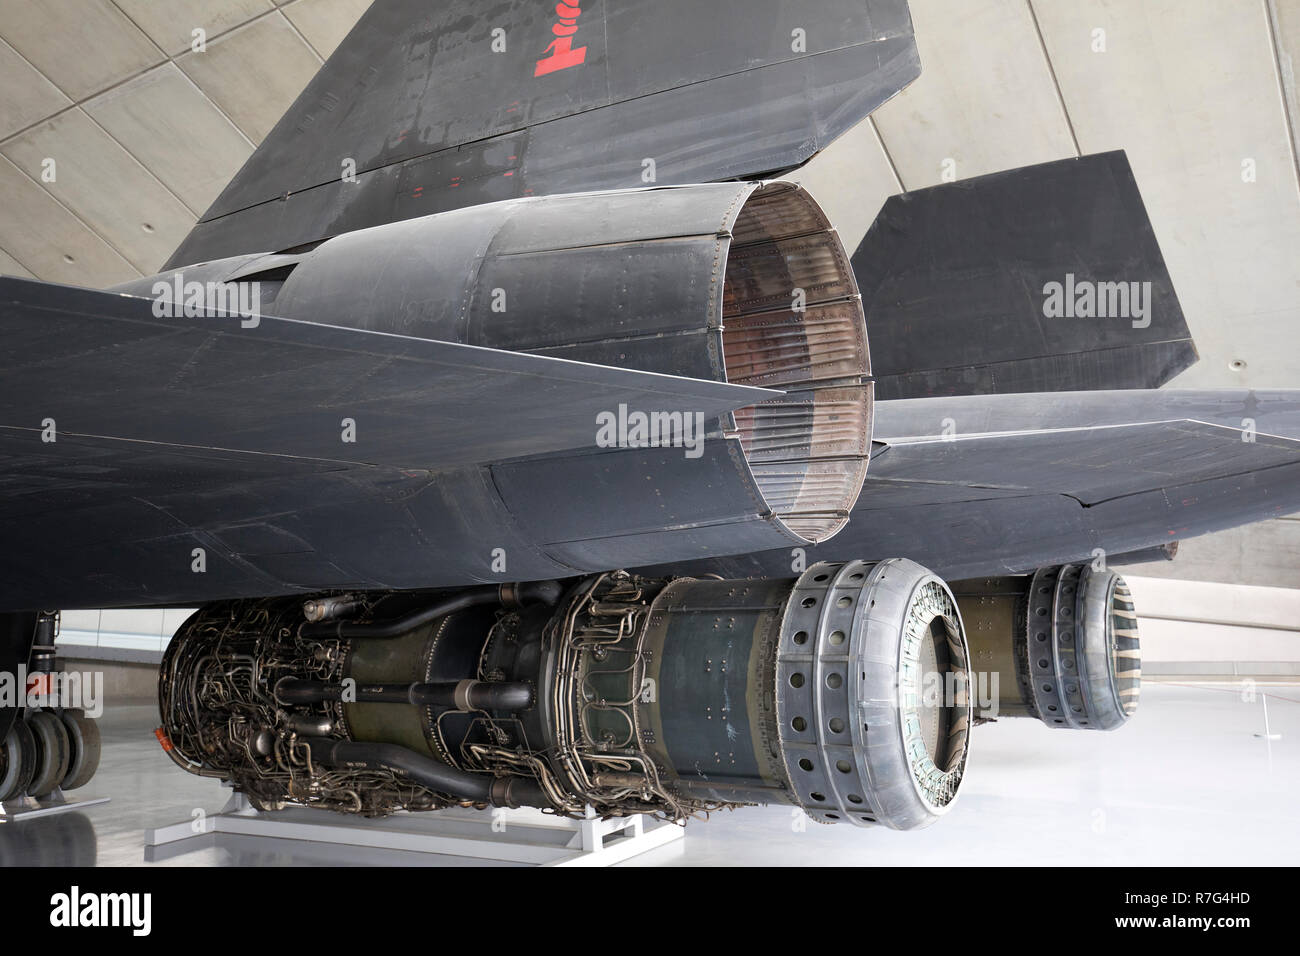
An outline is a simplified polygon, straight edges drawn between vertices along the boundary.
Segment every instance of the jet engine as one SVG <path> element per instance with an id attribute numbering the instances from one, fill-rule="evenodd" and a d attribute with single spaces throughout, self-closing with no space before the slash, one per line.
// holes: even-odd
<path id="1" fill-rule="evenodd" d="M 1037 718 L 1052 729 L 1115 730 L 1136 712 L 1140 691 L 1140 653 L 1136 615 L 1130 590 L 1121 575 L 1083 563 L 1038 569 L 1034 574 L 957 581 L 951 584 L 966 626 L 977 689 L 992 690 L 986 675 L 997 674 L 997 716 Z"/>
<path id="2" fill-rule="evenodd" d="M 796 578 L 780 580 L 654 579 L 616 570 L 569 581 L 487 586 L 446 594 L 329 594 L 306 601 L 284 598 L 213 603 L 192 616 L 170 642 L 161 670 L 159 739 L 174 761 L 191 772 L 228 780 L 263 809 L 297 803 L 371 815 L 454 806 L 531 806 L 568 816 L 650 814 L 675 821 L 744 804 L 792 804 L 816 820 L 907 829 L 927 825 L 946 812 L 959 791 L 967 756 L 969 659 L 959 608 L 944 582 L 912 561 L 893 560 L 816 564 Z"/>

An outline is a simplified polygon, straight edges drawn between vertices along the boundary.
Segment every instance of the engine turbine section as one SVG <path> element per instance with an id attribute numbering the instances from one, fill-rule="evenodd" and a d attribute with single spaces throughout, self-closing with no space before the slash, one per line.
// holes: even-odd
<path id="1" fill-rule="evenodd" d="M 794 580 L 649 579 L 620 571 L 598 574 L 567 584 L 492 585 L 434 598 L 414 594 L 326 595 L 304 604 L 289 598 L 211 604 L 189 619 L 167 648 L 160 681 L 161 743 L 175 762 L 191 772 L 228 779 L 261 808 L 297 803 L 371 815 L 452 806 L 534 806 L 565 815 L 647 813 L 678 822 L 713 810 L 751 804 L 792 804 L 817 820 L 908 829 L 930 824 L 948 810 L 959 789 L 967 757 L 969 659 L 958 605 L 944 582 L 910 560 L 816 564 Z"/>
<path id="2" fill-rule="evenodd" d="M 1086 564 L 1041 568 L 1033 574 L 957 581 L 951 584 L 966 625 L 974 670 L 998 675 L 997 716 L 1037 718 L 1052 729 L 1114 730 L 1126 723 L 1137 709 L 1140 690 L 1140 653 L 1136 614 L 1130 590 L 1122 577 L 1113 571 L 1099 571 Z"/>

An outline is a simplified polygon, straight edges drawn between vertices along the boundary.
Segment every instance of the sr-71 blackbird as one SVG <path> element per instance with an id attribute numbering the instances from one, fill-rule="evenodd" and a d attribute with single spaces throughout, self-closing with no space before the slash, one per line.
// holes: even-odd
<path id="1" fill-rule="evenodd" d="M 293 803 L 367 814 L 454 806 L 535 806 L 565 815 L 650 813 L 676 820 L 735 804 L 790 803 L 818 820 L 911 829 L 941 817 L 960 789 L 972 724 L 990 715 L 1034 717 L 1053 729 L 1112 730 L 1136 709 L 1141 677 L 1134 606 L 1116 565 L 1190 537 L 1300 509 L 1300 392 L 1159 389 L 1197 355 L 1125 154 L 1086 155 L 893 196 L 851 256 L 811 194 L 781 179 L 914 80 L 921 68 L 904 0 L 649 0 L 587 4 L 376 1 L 158 274 L 103 291 L 0 278 L 0 441 L 4 448 L 0 598 L 5 668 L 51 671 L 56 608 L 199 606 L 168 646 L 159 675 L 162 749 L 186 771 L 229 780 L 261 809 Z M 0 800 L 85 784 L 99 755 L 93 723 L 48 697 L 6 702 Z"/>

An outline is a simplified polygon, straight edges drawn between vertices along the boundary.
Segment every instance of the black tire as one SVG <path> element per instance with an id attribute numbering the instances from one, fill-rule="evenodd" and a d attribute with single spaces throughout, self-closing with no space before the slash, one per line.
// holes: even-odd
<path id="1" fill-rule="evenodd" d="M 71 742 L 65 725 L 57 715 L 47 711 L 38 711 L 28 716 L 26 721 L 37 743 L 36 771 L 28 788 L 28 794 L 38 798 L 47 796 L 57 788 L 67 774 L 71 755 Z"/>
<path id="2" fill-rule="evenodd" d="M 71 741 L 71 753 L 68 770 L 61 784 L 61 788 L 66 791 L 80 788 L 90 781 L 99 766 L 101 755 L 101 736 L 96 722 L 84 716 L 81 710 L 67 710 L 62 715 L 62 720 Z"/>
<path id="3" fill-rule="evenodd" d="M 27 791 L 37 765 L 37 746 L 31 731 L 21 719 L 15 721 L 3 744 L 4 758 L 4 771 L 0 781 L 0 802 L 17 799 L 24 795 Z"/>

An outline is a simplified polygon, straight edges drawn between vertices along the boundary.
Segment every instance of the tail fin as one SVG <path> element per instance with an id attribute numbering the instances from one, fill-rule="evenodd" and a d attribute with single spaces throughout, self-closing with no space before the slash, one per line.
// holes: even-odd
<path id="1" fill-rule="evenodd" d="M 1196 351 L 1125 153 L 1116 151 L 1021 168 L 890 197 L 852 258 L 866 313 L 879 399 L 1075 390 L 1156 388 L 1198 360 Z"/>
<path id="2" fill-rule="evenodd" d="M 377 0 L 171 258 L 166 268 L 248 252 L 287 249 L 359 228 L 517 196 L 753 177 L 802 163 L 913 80 L 920 69 L 906 0 L 619 0 L 570 0 L 483 4 L 468 0 Z"/>

